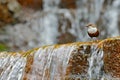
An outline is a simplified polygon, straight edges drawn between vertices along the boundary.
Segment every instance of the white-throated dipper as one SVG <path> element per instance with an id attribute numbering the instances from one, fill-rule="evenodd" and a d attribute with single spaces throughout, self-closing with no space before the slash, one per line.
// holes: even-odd
<path id="1" fill-rule="evenodd" d="M 95 24 L 90 24 L 92 23 L 88 24 L 87 27 L 86 25 L 88 34 L 91 38 L 95 37 L 98 37 L 99 36 L 99 32 L 98 29 Z"/>

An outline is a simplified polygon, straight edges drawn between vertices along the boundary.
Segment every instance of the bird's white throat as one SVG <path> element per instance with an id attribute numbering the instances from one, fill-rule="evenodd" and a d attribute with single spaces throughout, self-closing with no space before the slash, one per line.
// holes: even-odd
<path id="1" fill-rule="evenodd" d="M 88 30 L 89 33 L 96 33 L 97 32 L 97 28 L 95 27 L 89 27 Z"/>

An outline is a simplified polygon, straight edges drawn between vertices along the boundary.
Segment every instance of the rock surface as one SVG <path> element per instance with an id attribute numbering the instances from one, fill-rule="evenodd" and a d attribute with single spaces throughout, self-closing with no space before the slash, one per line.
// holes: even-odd
<path id="1" fill-rule="evenodd" d="M 120 37 L 115 37 L 117 38 L 111 38 L 100 41 L 83 42 L 79 42 L 61 45 L 46 46 L 27 51 L 27 52 L 12 53 L 8 52 L 10 53 L 1 52 L 0 55 L 0 77 L 1 77 L 0 79 L 4 79 L 9 80 L 5 78 L 2 76 L 6 76 L 5 71 L 7 74 L 7 69 L 11 66 L 11 69 L 8 71 L 9 79 L 14 79 L 14 77 L 10 76 L 10 73 L 17 76 L 17 74 L 13 74 L 14 70 L 18 72 L 21 71 L 21 73 L 18 73 L 22 75 L 18 80 L 20 79 L 27 80 L 39 80 L 37 79 L 46 80 L 69 80 L 85 80 L 90 78 L 89 70 L 93 68 L 90 68 L 91 63 L 92 64 L 94 64 L 93 69 L 97 67 L 98 68 L 100 69 L 99 72 L 100 77 L 95 77 L 97 78 L 92 77 L 92 79 L 101 79 L 101 77 L 108 80 L 113 78 L 115 80 L 120 78 L 120 72 L 119 68 L 120 64 Z M 90 63 L 89 59 L 90 60 L 92 59 L 92 55 L 96 52 L 96 54 L 101 53 L 97 56 L 96 60 L 94 56 L 93 57 L 96 62 Z M 19 65 L 23 65 L 22 67 L 19 67 L 15 70 L 14 68 L 17 63 L 17 61 L 20 62 Z M 100 59 L 103 59 L 99 62 L 97 63 L 97 61 L 102 53 L 103 51 L 103 57 Z M 103 65 L 99 68 L 100 64 L 99 67 L 97 64 L 102 63 L 100 62 L 103 61 Z M 16 63 L 11 65 L 10 65 L 15 59 L 16 59 Z M 9 64 L 8 62 L 8 58 L 10 59 Z M 18 59 L 15 58 L 19 57 Z M 22 59 L 23 61 L 20 60 Z"/>
<path id="2" fill-rule="evenodd" d="M 5 26 L 3 25 L 8 24 L 14 21 L 14 19 L 12 15 L 9 11 L 9 10 L 6 5 L 0 4 L 0 27 Z"/>

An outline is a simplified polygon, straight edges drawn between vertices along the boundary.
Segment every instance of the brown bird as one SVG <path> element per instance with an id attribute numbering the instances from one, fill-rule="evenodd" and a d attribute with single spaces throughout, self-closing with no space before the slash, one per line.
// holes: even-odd
<path id="1" fill-rule="evenodd" d="M 86 25 L 88 34 L 91 38 L 95 37 L 98 37 L 99 36 L 99 32 L 98 29 L 95 24 L 90 24 L 92 23 L 88 24 L 87 27 Z"/>

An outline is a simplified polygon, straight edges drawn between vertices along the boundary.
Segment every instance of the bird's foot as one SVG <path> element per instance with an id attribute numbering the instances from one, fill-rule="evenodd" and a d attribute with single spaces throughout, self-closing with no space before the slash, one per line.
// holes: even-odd
<path id="1" fill-rule="evenodd" d="M 99 39 L 95 37 L 94 37 L 90 39 L 92 40 L 90 41 L 97 41 Z"/>

